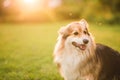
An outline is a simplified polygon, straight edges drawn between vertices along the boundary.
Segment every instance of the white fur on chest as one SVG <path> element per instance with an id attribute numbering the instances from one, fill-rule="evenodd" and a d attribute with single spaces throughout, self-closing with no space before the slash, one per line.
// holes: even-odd
<path id="1" fill-rule="evenodd" d="M 83 59 L 84 61 L 84 55 L 80 55 L 83 54 L 76 50 L 67 50 L 66 52 L 66 50 L 62 53 L 61 54 L 61 55 L 55 57 L 55 62 L 60 64 L 60 71 L 61 75 L 66 79 L 64 80 L 77 80 L 80 76 L 79 70 L 79 66 L 82 61 Z"/>

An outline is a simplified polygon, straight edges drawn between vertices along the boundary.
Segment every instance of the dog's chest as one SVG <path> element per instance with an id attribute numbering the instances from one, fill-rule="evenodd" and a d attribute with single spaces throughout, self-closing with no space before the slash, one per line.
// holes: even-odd
<path id="1" fill-rule="evenodd" d="M 80 63 L 80 59 L 81 59 L 79 54 L 81 53 L 75 52 L 73 53 L 63 52 L 62 55 L 59 55 L 55 57 L 55 62 L 62 64 L 61 65 L 74 68 L 75 67 Z"/>
<path id="2" fill-rule="evenodd" d="M 62 55 L 58 56 L 56 56 L 56 62 L 60 64 L 60 71 L 62 76 L 68 80 L 71 79 L 69 80 L 74 80 L 79 76 L 79 72 L 78 68 L 79 70 L 79 65 L 81 61 L 80 55 L 81 54 L 75 51 L 73 52 L 75 53 L 67 53 L 65 51 Z"/>

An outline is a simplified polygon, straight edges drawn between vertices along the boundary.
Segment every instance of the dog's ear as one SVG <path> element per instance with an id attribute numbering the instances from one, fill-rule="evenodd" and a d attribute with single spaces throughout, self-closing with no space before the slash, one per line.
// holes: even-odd
<path id="1" fill-rule="evenodd" d="M 66 39 L 68 35 L 68 32 L 67 27 L 61 27 L 58 32 L 58 34 L 62 36 L 62 38 Z"/>
<path id="2" fill-rule="evenodd" d="M 85 19 L 81 19 L 80 22 L 80 23 L 82 26 L 83 27 L 88 29 L 88 25 L 89 26 L 86 20 Z"/>
<path id="3" fill-rule="evenodd" d="M 85 19 L 81 19 L 80 21 L 80 25 L 81 24 L 84 31 L 86 31 L 87 34 L 90 35 L 88 27 L 89 27 L 89 26 L 86 20 Z"/>

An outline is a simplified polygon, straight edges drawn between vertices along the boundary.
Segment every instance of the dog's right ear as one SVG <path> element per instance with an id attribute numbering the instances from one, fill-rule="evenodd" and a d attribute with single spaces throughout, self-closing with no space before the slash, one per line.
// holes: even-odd
<path id="1" fill-rule="evenodd" d="M 65 39 L 69 36 L 68 35 L 67 27 L 61 27 L 58 32 L 58 34 L 62 36 L 63 39 Z"/>

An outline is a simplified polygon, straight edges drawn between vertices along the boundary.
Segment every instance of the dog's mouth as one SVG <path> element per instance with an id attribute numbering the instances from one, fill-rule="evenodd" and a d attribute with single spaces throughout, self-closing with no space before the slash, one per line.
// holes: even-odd
<path id="1" fill-rule="evenodd" d="M 81 50 L 85 50 L 87 46 L 84 44 L 80 44 L 76 42 L 72 42 L 72 46 L 73 44 L 74 46 L 79 48 Z"/>

